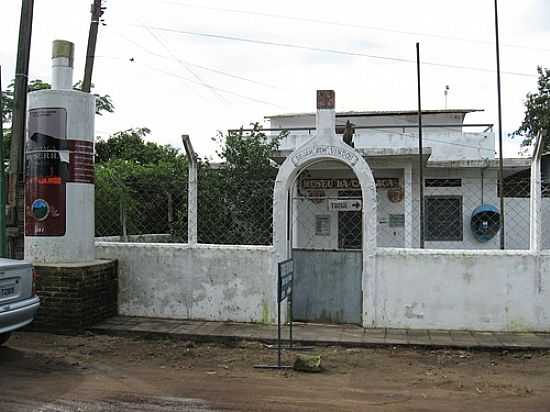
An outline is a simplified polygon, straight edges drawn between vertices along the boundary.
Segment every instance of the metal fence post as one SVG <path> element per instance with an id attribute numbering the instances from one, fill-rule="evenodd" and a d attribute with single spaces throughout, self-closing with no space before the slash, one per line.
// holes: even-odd
<path id="1" fill-rule="evenodd" d="M 188 208 L 187 212 L 188 224 L 188 245 L 194 245 L 197 243 L 197 224 L 198 206 L 198 172 L 197 159 L 191 143 L 190 137 L 187 135 L 182 135 L 182 140 L 187 156 L 189 164 L 188 169 Z"/>

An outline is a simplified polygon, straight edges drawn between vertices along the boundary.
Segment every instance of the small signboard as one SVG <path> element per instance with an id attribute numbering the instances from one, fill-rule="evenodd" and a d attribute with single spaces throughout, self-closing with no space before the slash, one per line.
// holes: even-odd
<path id="1" fill-rule="evenodd" d="M 328 207 L 330 211 L 357 211 L 362 210 L 362 200 L 358 199 L 334 199 L 328 201 Z"/>
<path id="2" fill-rule="evenodd" d="M 291 259 L 279 263 L 279 285 L 278 302 L 282 302 L 291 296 L 293 283 L 294 267 L 294 261 Z"/>

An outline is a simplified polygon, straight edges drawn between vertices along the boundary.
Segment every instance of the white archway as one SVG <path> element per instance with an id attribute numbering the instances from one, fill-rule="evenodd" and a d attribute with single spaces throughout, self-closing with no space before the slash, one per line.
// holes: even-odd
<path id="1" fill-rule="evenodd" d="M 374 297 L 375 285 L 375 264 L 377 241 L 377 220 L 376 187 L 372 172 L 366 161 L 357 151 L 346 144 L 335 135 L 335 110 L 331 109 L 318 109 L 317 116 L 317 130 L 318 134 L 291 153 L 280 167 L 275 183 L 273 203 L 273 228 L 274 264 L 273 270 L 275 290 L 276 290 L 278 263 L 288 258 L 291 251 L 288 220 L 289 196 L 289 190 L 300 172 L 315 162 L 326 160 L 334 160 L 344 163 L 352 169 L 358 179 L 361 186 L 363 200 L 362 221 L 362 234 L 363 238 L 362 249 L 363 268 L 362 273 L 363 306 L 362 323 L 365 328 L 375 326 L 376 316 Z"/>

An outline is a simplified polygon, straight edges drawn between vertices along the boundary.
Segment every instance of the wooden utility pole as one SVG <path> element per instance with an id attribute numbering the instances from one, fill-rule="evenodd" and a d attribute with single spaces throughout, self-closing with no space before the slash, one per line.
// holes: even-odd
<path id="1" fill-rule="evenodd" d="M 89 93 L 91 89 L 93 69 L 94 63 L 98 32 L 98 28 L 101 16 L 103 15 L 104 8 L 102 6 L 102 0 L 94 0 L 91 9 L 91 20 L 89 32 L 84 78 L 82 84 L 82 91 Z"/>
<path id="2" fill-rule="evenodd" d="M 9 187 L 8 201 L 10 213 L 10 222 L 13 226 L 17 226 L 15 247 L 12 251 L 12 257 L 22 257 L 23 237 L 23 208 L 24 172 L 23 168 L 24 164 L 25 127 L 27 99 L 28 76 L 32 31 L 34 0 L 23 0 L 22 4 L 16 68 L 14 94 L 14 108 L 12 120 L 12 138 L 10 152 Z"/>

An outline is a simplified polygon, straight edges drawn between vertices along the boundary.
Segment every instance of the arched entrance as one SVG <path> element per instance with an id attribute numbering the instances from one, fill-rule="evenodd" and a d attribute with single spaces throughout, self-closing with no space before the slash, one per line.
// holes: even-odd
<path id="1" fill-rule="evenodd" d="M 297 321 L 331 323 L 362 324 L 362 195 L 360 185 L 352 169 L 340 161 L 320 161 L 300 171 L 290 191 L 290 232 L 291 256 L 294 261 L 293 319 Z"/>
<path id="2" fill-rule="evenodd" d="M 303 275 L 298 272 L 306 270 L 312 271 L 312 264 L 322 273 L 331 273 L 326 268 L 327 263 L 333 265 L 332 275 L 327 276 L 325 282 L 317 281 L 316 286 L 323 289 L 321 293 L 334 294 L 338 270 L 349 264 L 361 271 L 355 278 L 352 274 L 349 279 L 349 287 L 354 288 L 360 287 L 358 309 L 331 307 L 330 314 L 342 313 L 341 316 L 324 316 L 329 320 L 341 322 L 359 323 L 366 327 L 375 325 L 376 318 L 374 296 L 376 241 L 376 190 L 373 175 L 365 159 L 354 149 L 342 142 L 335 133 L 334 91 L 318 91 L 317 135 L 290 154 L 279 169 L 274 190 L 274 215 L 273 219 L 274 247 L 274 286 L 276 286 L 277 270 L 278 263 L 290 258 L 298 252 L 295 268 L 295 279 Z M 300 250 L 300 239 L 297 232 L 295 217 L 299 219 L 297 204 L 299 198 L 298 187 L 303 172 L 324 164 L 338 165 L 353 174 L 353 178 L 357 179 L 357 188 L 360 192 L 361 208 L 359 249 L 354 249 L 353 253 L 358 261 L 355 265 L 347 261 L 344 255 L 339 257 L 331 256 L 331 252 L 338 253 L 345 253 L 347 248 L 341 251 L 328 249 L 304 248 L 303 253 L 310 253 L 305 259 Z M 298 280 L 293 301 L 301 300 L 306 303 L 319 301 L 324 297 L 310 290 Z M 312 317 L 321 313 L 323 308 L 319 306 L 309 312 Z M 318 229 L 322 232 L 324 224 L 321 217 Z M 357 198 L 357 193 L 348 196 L 344 193 L 341 197 Z M 315 275 L 310 274 L 304 281 L 315 279 Z M 342 299 L 332 299 L 333 304 L 338 304 Z M 330 199 L 325 199 L 325 207 Z M 348 290 L 347 285 L 342 291 Z M 317 221 L 309 223 L 316 225 Z"/>

